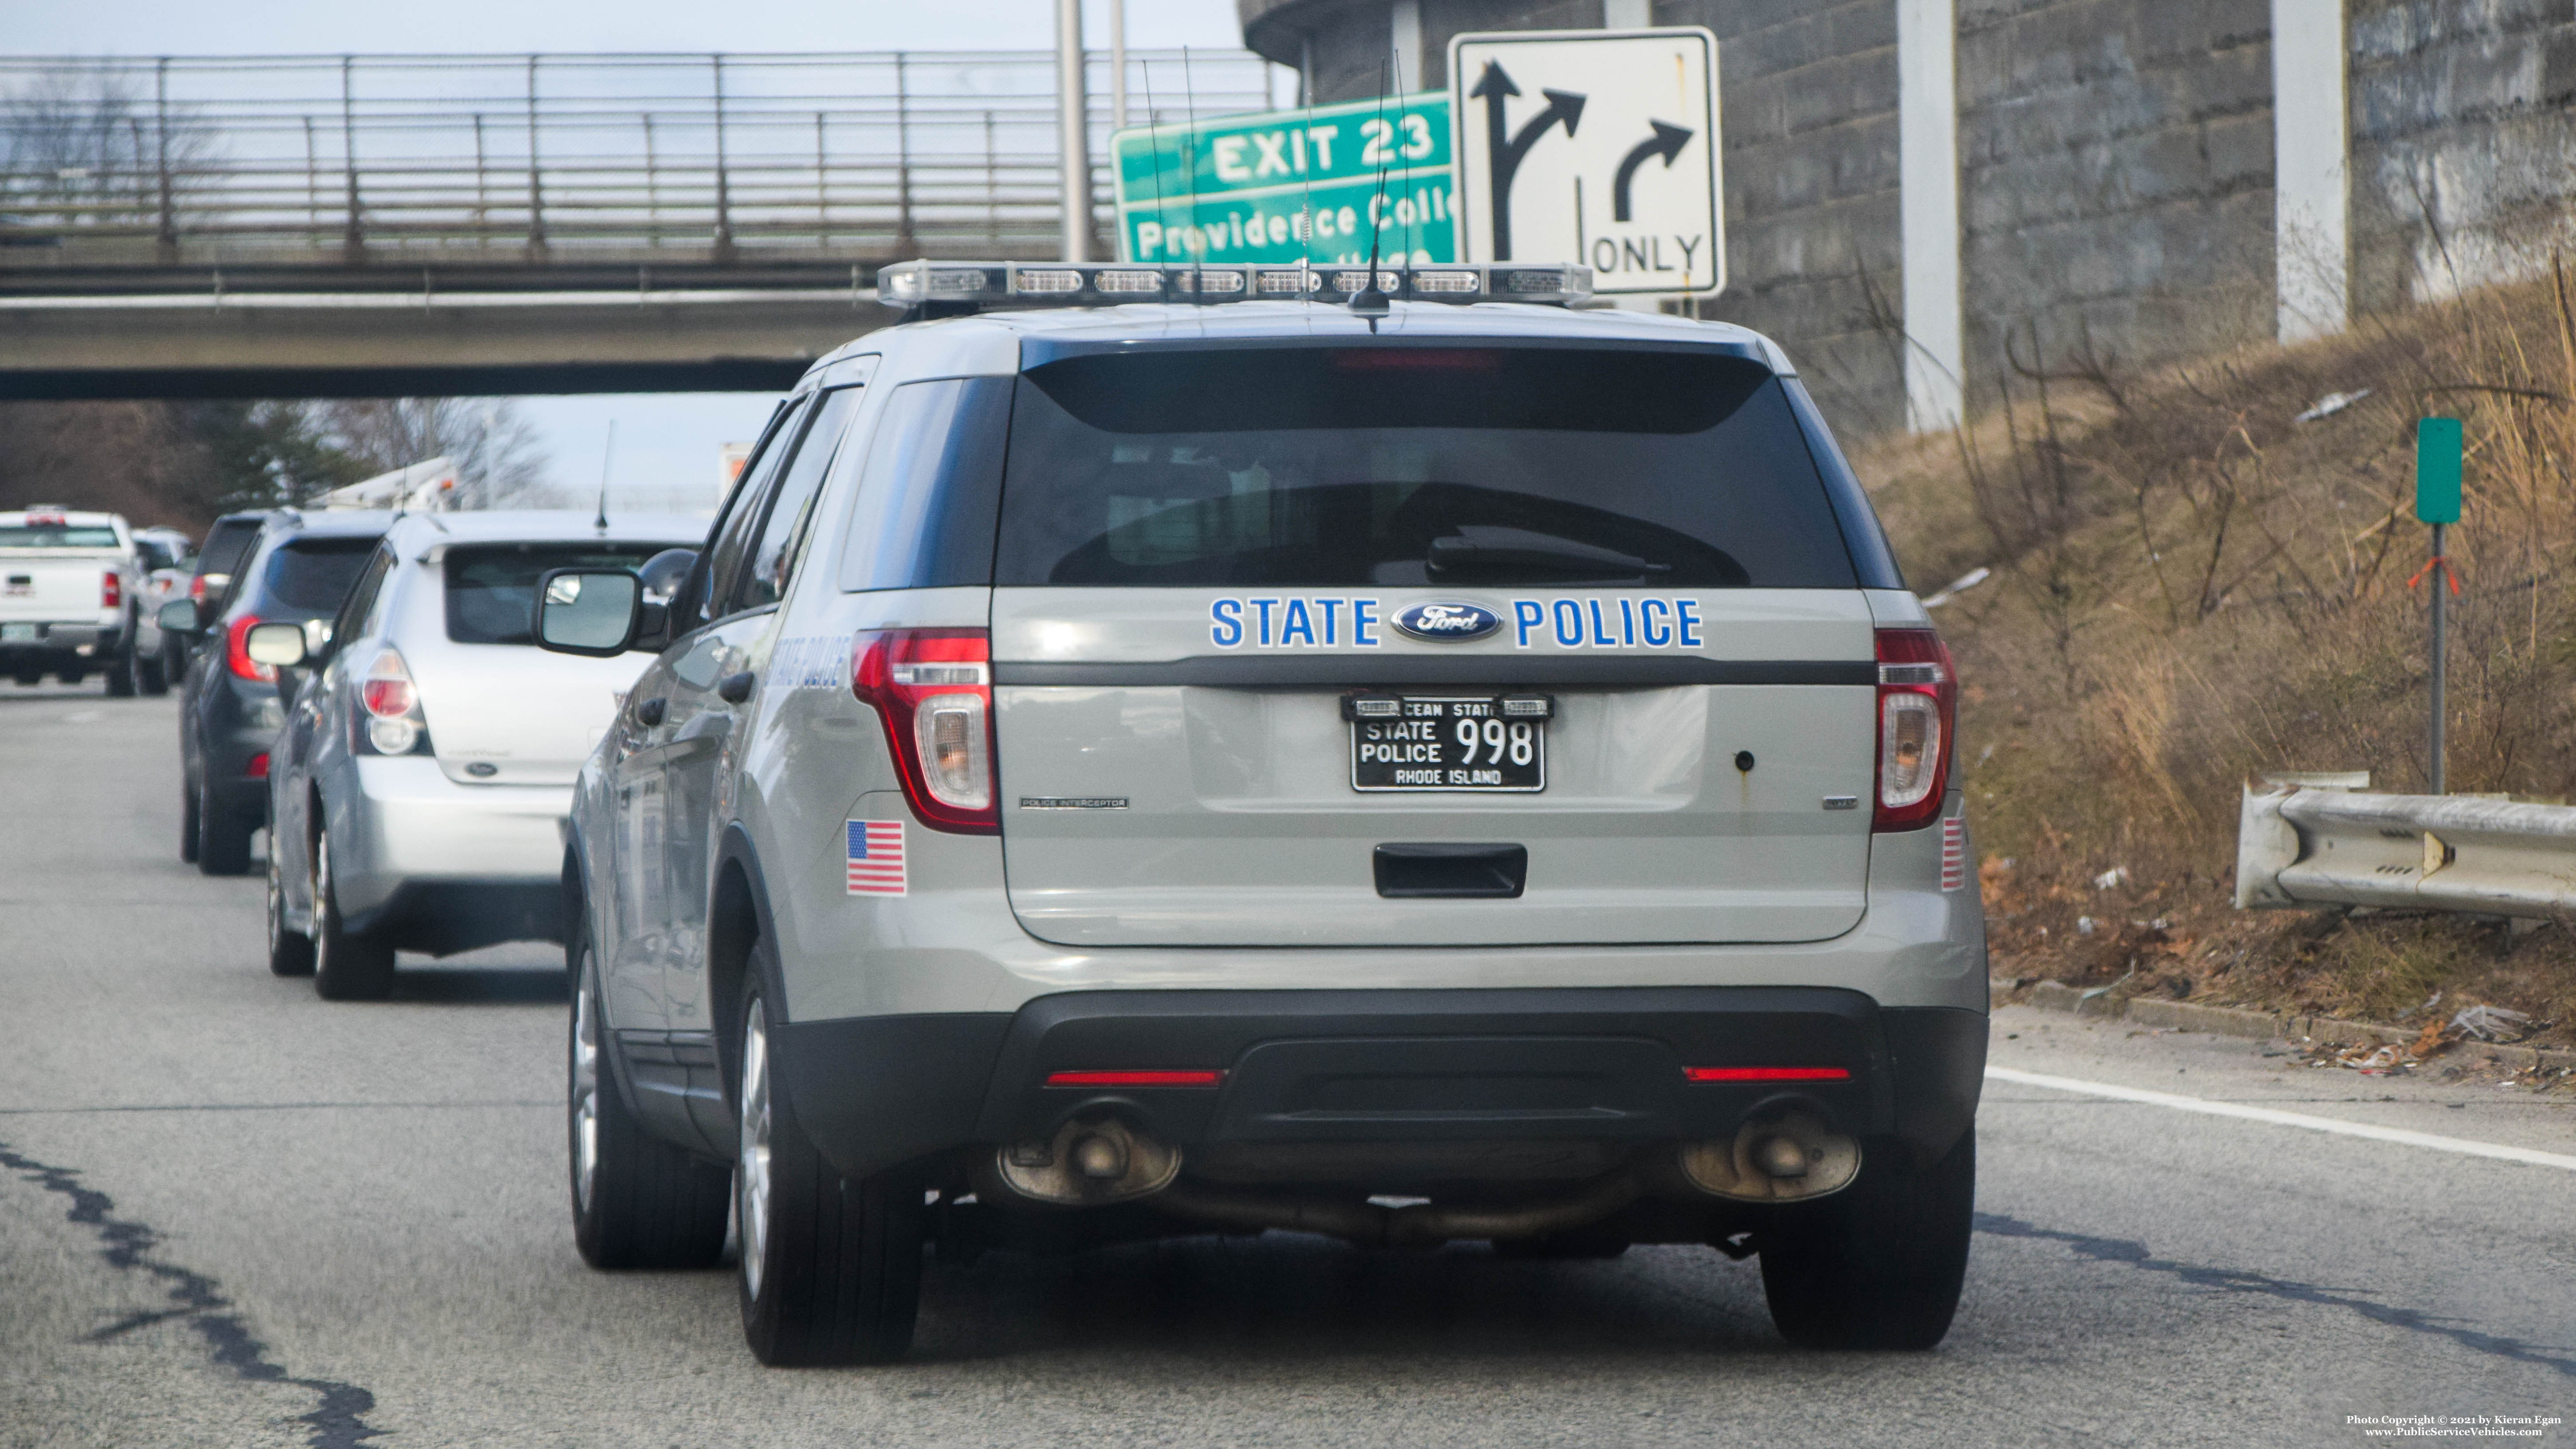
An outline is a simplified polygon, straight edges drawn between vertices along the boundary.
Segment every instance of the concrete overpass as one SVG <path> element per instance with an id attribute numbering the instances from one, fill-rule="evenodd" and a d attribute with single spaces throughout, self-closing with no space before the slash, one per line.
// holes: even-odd
<path id="1" fill-rule="evenodd" d="M 738 55 L 266 57 L 139 60 L 0 57 L 0 122 L 10 169 L 0 172 L 0 399 L 349 396 L 781 388 L 823 352 L 893 318 L 873 301 L 876 269 L 921 254 L 984 258 L 1056 256 L 1060 240 L 1054 57 L 1048 51 Z M 1273 72 L 1250 53 L 1129 55 L 1130 123 L 1267 106 Z M 1095 215 L 1110 199 L 1106 141 L 1115 124 L 1107 57 L 1093 56 L 1089 134 Z"/>

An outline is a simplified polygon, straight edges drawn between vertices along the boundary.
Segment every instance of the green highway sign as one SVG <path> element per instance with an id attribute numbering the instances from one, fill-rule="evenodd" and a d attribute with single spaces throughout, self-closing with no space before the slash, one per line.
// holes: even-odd
<path id="1" fill-rule="evenodd" d="M 1449 94 L 1437 92 L 1297 110 L 1241 115 L 1118 132 L 1111 141 L 1122 259 L 1136 262 L 1365 263 L 1374 244 L 1381 261 L 1422 264 L 1457 260 Z"/>
<path id="2" fill-rule="evenodd" d="M 2462 423 L 2457 419 L 2423 418 L 2418 423 L 2415 513 L 2421 522 L 2450 525 L 2461 520 L 2463 457 Z"/>

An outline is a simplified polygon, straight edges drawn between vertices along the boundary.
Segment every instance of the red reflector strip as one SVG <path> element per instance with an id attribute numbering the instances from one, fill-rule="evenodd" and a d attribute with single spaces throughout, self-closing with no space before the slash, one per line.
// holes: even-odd
<path id="1" fill-rule="evenodd" d="M 1700 1067 L 1685 1069 L 1686 1080 L 1696 1083 L 1735 1082 L 1830 1081 L 1850 1080 L 1851 1071 L 1838 1067 Z"/>
<path id="2" fill-rule="evenodd" d="M 1222 1070 L 1078 1070 L 1051 1072 L 1044 1083 L 1049 1087 L 1126 1087 L 1213 1088 L 1220 1085 L 1225 1074 Z"/>

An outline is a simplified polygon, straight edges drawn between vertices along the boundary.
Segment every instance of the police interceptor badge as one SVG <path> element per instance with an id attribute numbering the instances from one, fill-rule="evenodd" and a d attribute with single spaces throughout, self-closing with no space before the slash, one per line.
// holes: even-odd
<path id="1" fill-rule="evenodd" d="M 1391 621 L 1399 631 L 1416 639 L 1441 642 L 1474 640 L 1488 636 L 1501 628 L 1503 621 L 1498 614 L 1473 604 L 1450 602 L 1432 602 L 1412 605 L 1397 612 Z"/>

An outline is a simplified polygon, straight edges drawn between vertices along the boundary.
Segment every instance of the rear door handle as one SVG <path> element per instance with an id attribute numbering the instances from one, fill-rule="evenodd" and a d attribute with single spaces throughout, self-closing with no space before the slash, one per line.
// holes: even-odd
<path id="1" fill-rule="evenodd" d="M 637 722 L 646 727 L 657 727 L 664 721 L 667 705 L 666 697 L 654 697 L 638 703 L 635 713 Z"/>
<path id="2" fill-rule="evenodd" d="M 755 674 L 750 671 L 743 671 L 727 676 L 718 683 L 716 692 L 721 699 L 730 704 L 740 704 L 747 699 L 755 684 Z"/>

